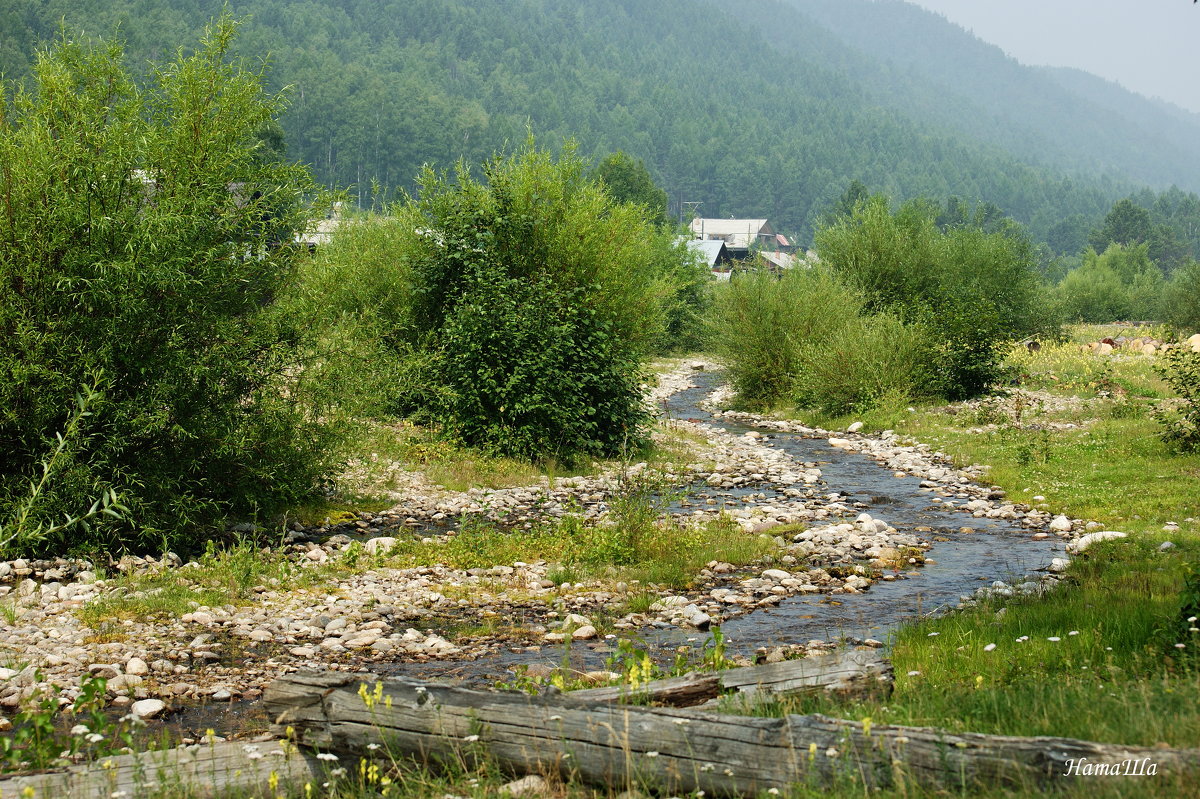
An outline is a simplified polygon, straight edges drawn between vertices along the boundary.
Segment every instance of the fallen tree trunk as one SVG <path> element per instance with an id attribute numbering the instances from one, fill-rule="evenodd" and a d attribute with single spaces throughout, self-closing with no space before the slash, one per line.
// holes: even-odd
<path id="1" fill-rule="evenodd" d="M 310 780 L 319 783 L 326 771 L 314 756 L 293 746 L 274 740 L 262 742 L 223 742 L 104 758 L 97 762 L 28 775 L 0 777 L 0 799 L 109 799 L 115 796 L 133 798 L 155 795 L 213 795 L 234 789 L 243 790 L 268 789 L 273 785 L 301 784 Z"/>
<path id="2" fill-rule="evenodd" d="M 876 650 L 852 650 L 808 658 L 715 672 L 692 673 L 679 677 L 653 681 L 635 687 L 625 684 L 570 692 L 570 698 L 598 702 L 627 702 L 685 707 L 694 706 L 734 693 L 782 696 L 828 692 L 844 695 L 863 695 L 891 688 L 891 664 Z"/>
<path id="3" fill-rule="evenodd" d="M 1115 746 L 1061 738 L 1019 738 L 851 722 L 818 715 L 764 718 L 587 702 L 564 695 L 533 697 L 518 693 L 483 692 L 407 679 L 378 681 L 372 675 L 323 674 L 289 675 L 270 685 L 264 701 L 278 728 L 292 727 L 299 744 L 338 754 L 345 762 L 387 754 L 427 761 L 444 757 L 491 758 L 510 772 L 558 775 L 596 785 L 635 788 L 654 787 L 677 793 L 702 790 L 711 796 L 752 795 L 764 790 L 800 784 L 826 785 L 843 778 L 868 787 L 909 784 L 927 787 L 998 786 L 1034 787 L 1064 778 L 1079 764 L 1153 763 L 1155 773 L 1200 776 L 1200 751 Z"/>

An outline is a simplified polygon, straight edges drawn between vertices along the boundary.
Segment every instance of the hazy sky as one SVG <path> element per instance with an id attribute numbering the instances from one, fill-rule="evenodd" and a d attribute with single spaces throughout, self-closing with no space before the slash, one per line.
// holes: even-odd
<path id="1" fill-rule="evenodd" d="M 1200 112 L 1200 5 L 1190 0 L 907 0 L 937 12 L 1027 64 L 1076 67 L 1117 82 L 1127 88 L 1148 96 L 1157 96 L 1193 111 Z"/>

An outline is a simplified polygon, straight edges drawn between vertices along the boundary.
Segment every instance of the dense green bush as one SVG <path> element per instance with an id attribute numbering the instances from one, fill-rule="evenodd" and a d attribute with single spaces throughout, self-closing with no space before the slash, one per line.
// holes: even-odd
<path id="1" fill-rule="evenodd" d="M 1113 243 L 1101 255 L 1091 248 L 1084 252 L 1081 265 L 1067 274 L 1056 288 L 1056 301 L 1063 317 L 1071 321 L 1101 323 L 1129 320 L 1148 320 L 1157 318 L 1160 312 L 1164 281 L 1160 270 L 1149 257 L 1147 244 L 1127 246 Z"/>
<path id="2" fill-rule="evenodd" d="M 936 205 L 918 201 L 907 203 L 893 214 L 885 197 L 876 195 L 816 234 L 817 252 L 847 284 L 863 292 L 868 313 L 891 312 L 906 324 L 918 324 L 925 329 L 937 355 L 931 365 L 937 378 L 936 391 L 952 399 L 978 394 L 1000 377 L 1001 348 L 1004 342 L 1044 329 L 1050 324 L 1039 300 L 1035 253 L 1027 236 L 1012 222 L 1003 222 L 986 231 L 968 223 L 941 231 L 936 224 Z"/>
<path id="3" fill-rule="evenodd" d="M 1192 262 L 1174 272 L 1171 281 L 1165 286 L 1161 307 L 1161 320 L 1172 326 L 1178 333 L 1191 333 L 1200 332 L 1200 263 Z"/>
<path id="4" fill-rule="evenodd" d="M 379 405 L 390 412 L 426 417 L 465 443 L 499 454 L 567 461 L 585 456 L 612 456 L 644 444 L 649 417 L 641 396 L 642 364 L 651 352 L 688 346 L 707 296 L 707 273 L 669 231 L 652 225 L 641 205 L 616 202 L 602 185 L 588 178 L 583 161 L 569 148 L 556 159 L 530 141 L 515 154 L 492 158 L 477 177 L 463 164 L 452 173 L 425 170 L 418 178 L 419 190 L 379 216 L 348 224 L 335 243 L 310 266 L 297 293 L 300 307 L 321 306 L 333 334 L 346 339 L 345 351 L 370 350 L 389 376 Z"/>
<path id="5" fill-rule="evenodd" d="M 1163 354 L 1156 369 L 1179 397 L 1177 406 L 1157 409 L 1154 415 L 1163 427 L 1162 438 L 1172 447 L 1183 452 L 1200 452 L 1200 352 L 1194 352 L 1187 345 L 1174 346 Z"/>
<path id="6" fill-rule="evenodd" d="M 930 348 L 923 330 L 917 326 L 906 326 L 895 316 L 884 314 L 845 317 L 827 338 L 811 342 L 802 349 L 798 377 L 794 388 L 797 407 L 814 409 L 832 415 L 864 412 L 881 405 L 896 404 L 927 395 L 932 376 L 928 368 Z"/>
<path id="7" fill-rule="evenodd" d="M 755 407 L 769 407 L 792 397 L 806 348 L 822 346 L 837 330 L 859 314 L 862 302 L 858 295 L 838 282 L 830 273 L 822 269 L 794 269 L 778 277 L 766 271 L 740 273 L 716 292 L 712 320 L 712 343 L 718 354 L 727 365 L 733 386 L 742 402 Z"/>
<path id="8" fill-rule="evenodd" d="M 0 119 L 0 341 L 0 519 L 25 506 L 29 480 L 53 448 L 56 433 L 65 429 L 81 385 L 96 393 L 86 415 L 33 512 L 47 518 L 79 515 L 114 489 L 128 508 L 128 523 L 109 518 L 85 536 L 75 527 L 43 542 L 44 547 L 162 544 L 224 516 L 265 511 L 308 494 L 332 457 L 330 426 L 317 424 L 294 353 L 305 334 L 271 304 L 294 272 L 293 231 L 303 223 L 302 192 L 311 185 L 306 170 L 266 156 L 259 135 L 279 108 L 278 99 L 263 93 L 259 74 L 226 60 L 234 25 L 224 19 L 211 29 L 199 49 L 158 69 L 145 89 L 134 85 L 116 46 L 97 46 L 64 39 L 40 56 L 28 91 L 13 85 Z"/>

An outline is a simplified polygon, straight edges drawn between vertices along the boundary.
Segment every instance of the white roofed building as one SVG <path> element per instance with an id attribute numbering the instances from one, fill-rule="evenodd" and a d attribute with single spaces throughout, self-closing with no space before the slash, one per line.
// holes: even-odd
<path id="1" fill-rule="evenodd" d="M 731 251 L 748 251 L 753 245 L 772 250 L 778 248 L 778 239 L 767 219 L 737 219 L 697 218 L 692 220 L 690 229 L 694 239 L 703 240 L 723 240 Z"/>

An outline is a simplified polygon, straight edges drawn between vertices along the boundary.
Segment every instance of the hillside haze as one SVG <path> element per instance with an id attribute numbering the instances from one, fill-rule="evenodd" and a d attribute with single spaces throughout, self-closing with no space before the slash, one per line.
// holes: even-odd
<path id="1" fill-rule="evenodd" d="M 269 81 L 289 91 L 290 107 L 282 119 L 290 155 L 311 164 L 319 179 L 369 205 L 372 181 L 391 191 L 408 187 L 422 163 L 478 162 L 533 132 L 546 144 L 574 137 L 585 155 L 600 156 L 620 148 L 644 161 L 674 202 L 700 202 L 704 216 L 769 217 L 777 228 L 807 237 L 815 220 L 854 179 L 899 198 L 923 195 L 994 203 L 1042 236 L 1067 214 L 1099 219 L 1116 198 L 1142 186 L 1200 189 L 1200 168 L 1185 146 L 1200 134 L 1197 117 L 1079 72 L 1025 67 L 937 15 L 894 0 L 595 0 L 586 4 L 546 0 L 348 0 L 335 6 L 276 0 L 232 2 L 232 12 L 247 19 L 237 47 L 250 58 L 270 57 Z M 222 0 L 17 1 L 15 11 L 0 18 L 0 67 L 10 76 L 27 75 L 35 43 L 52 40 L 61 18 L 70 31 L 124 38 L 132 63 L 145 63 L 195 40 L 204 24 L 222 10 Z"/>

